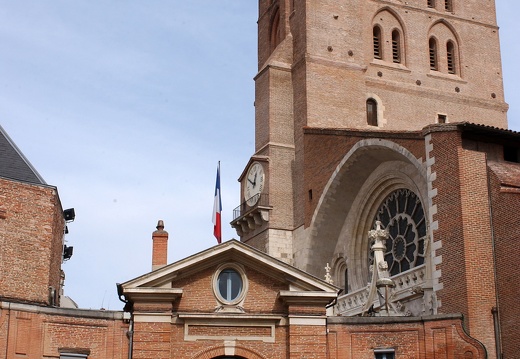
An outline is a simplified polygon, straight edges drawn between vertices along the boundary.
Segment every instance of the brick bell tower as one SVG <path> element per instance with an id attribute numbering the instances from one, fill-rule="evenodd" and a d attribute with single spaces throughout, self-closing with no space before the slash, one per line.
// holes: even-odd
<path id="1" fill-rule="evenodd" d="M 241 183 L 241 204 L 235 211 L 232 224 L 243 241 L 289 263 L 299 265 L 298 257 L 306 244 L 306 208 L 314 193 L 306 187 L 304 133 L 306 128 L 331 129 L 349 129 L 364 133 L 368 137 L 377 132 L 418 131 L 431 124 L 467 121 L 503 128 L 507 127 L 506 113 L 508 107 L 504 100 L 498 32 L 494 1 L 430 0 L 397 1 L 363 0 L 340 1 L 336 0 L 260 0 L 258 24 L 258 72 L 255 78 L 255 152 L 239 179 Z M 321 176 L 319 170 L 312 176 Z"/>

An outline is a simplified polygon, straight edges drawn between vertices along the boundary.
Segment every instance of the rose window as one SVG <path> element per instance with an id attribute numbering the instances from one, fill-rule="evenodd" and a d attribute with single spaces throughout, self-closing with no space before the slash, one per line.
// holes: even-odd
<path id="1" fill-rule="evenodd" d="M 426 228 L 426 223 L 424 211 L 422 204 L 416 194 L 407 189 L 399 189 L 390 194 L 383 202 L 377 212 L 374 221 L 380 221 L 384 228 L 388 228 L 389 237 L 386 243 L 385 260 L 388 264 L 388 269 L 391 276 L 395 275 L 420 265 L 424 264 Z M 369 252 L 369 262 L 373 263 L 373 254 L 370 249 L 373 243 L 370 243 Z"/>

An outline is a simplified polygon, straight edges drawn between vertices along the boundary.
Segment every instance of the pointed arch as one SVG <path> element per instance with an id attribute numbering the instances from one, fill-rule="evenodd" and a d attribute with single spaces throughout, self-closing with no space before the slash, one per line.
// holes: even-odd
<path id="1" fill-rule="evenodd" d="M 382 13 L 386 11 L 392 15 L 398 23 L 398 27 L 400 27 L 403 31 L 407 31 L 406 30 L 405 24 L 402 18 L 396 10 L 388 6 L 384 6 L 377 10 L 377 11 L 373 17 L 372 20 L 372 24 L 374 24 L 379 23 L 378 18 L 381 14 Z"/>
<path id="2" fill-rule="evenodd" d="M 448 21 L 441 19 L 432 24 L 428 32 L 430 59 L 430 69 L 433 69 L 433 48 L 432 39 L 435 39 L 436 71 L 461 76 L 461 68 L 460 46 L 459 35 Z"/>
<path id="3" fill-rule="evenodd" d="M 270 40 L 270 45 L 271 51 L 275 51 L 274 50 L 278 45 L 281 41 L 281 36 L 280 15 L 280 10 L 278 6 L 274 9 L 273 14 L 271 20 L 270 28 L 270 32 L 269 36 Z"/>
<path id="4" fill-rule="evenodd" d="M 460 44 L 460 37 L 454 26 L 451 23 L 444 19 L 440 19 L 432 23 L 428 30 L 428 34 L 432 34 L 436 33 L 435 27 L 440 26 L 438 25 L 443 25 L 447 27 L 451 33 L 451 36 L 457 44 Z"/>
<path id="5" fill-rule="evenodd" d="M 390 192 L 402 188 L 407 188 L 412 191 L 426 204 L 428 195 L 426 170 L 421 161 L 406 149 L 392 141 L 379 139 L 364 139 L 355 144 L 339 164 L 324 188 L 314 212 L 308 230 L 308 241 L 305 246 L 308 253 L 302 255 L 308 262 L 300 264 L 303 269 L 318 276 L 323 276 L 322 262 L 330 261 L 336 253 L 344 253 L 348 261 L 348 278 L 352 291 L 365 286 L 368 279 L 368 242 L 367 232 L 371 229 L 376 211 Z"/>
<path id="6" fill-rule="evenodd" d="M 396 63 L 405 63 L 406 33 L 405 23 L 399 14 L 393 9 L 385 5 L 376 12 L 372 19 L 372 32 L 374 47 L 374 58 Z"/>

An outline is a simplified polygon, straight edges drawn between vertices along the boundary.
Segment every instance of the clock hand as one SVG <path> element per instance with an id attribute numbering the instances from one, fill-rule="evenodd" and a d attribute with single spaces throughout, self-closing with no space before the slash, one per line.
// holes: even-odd
<path id="1" fill-rule="evenodd" d="M 250 182 L 254 187 L 255 183 L 253 182 L 248 178 L 247 178 L 248 182 Z"/>

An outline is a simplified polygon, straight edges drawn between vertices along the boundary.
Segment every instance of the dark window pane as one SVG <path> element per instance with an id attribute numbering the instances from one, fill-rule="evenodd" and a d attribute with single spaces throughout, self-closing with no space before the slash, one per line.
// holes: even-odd
<path id="1" fill-rule="evenodd" d="M 228 301 L 232 301 L 236 299 L 240 294 L 242 290 L 242 279 L 239 273 L 232 269 L 225 269 L 219 274 L 218 281 L 218 290 L 220 295 L 224 300 Z"/>
<path id="2" fill-rule="evenodd" d="M 377 102 L 373 99 L 368 99 L 366 103 L 367 117 L 367 124 L 372 126 L 376 126 L 378 125 L 377 116 Z"/>

